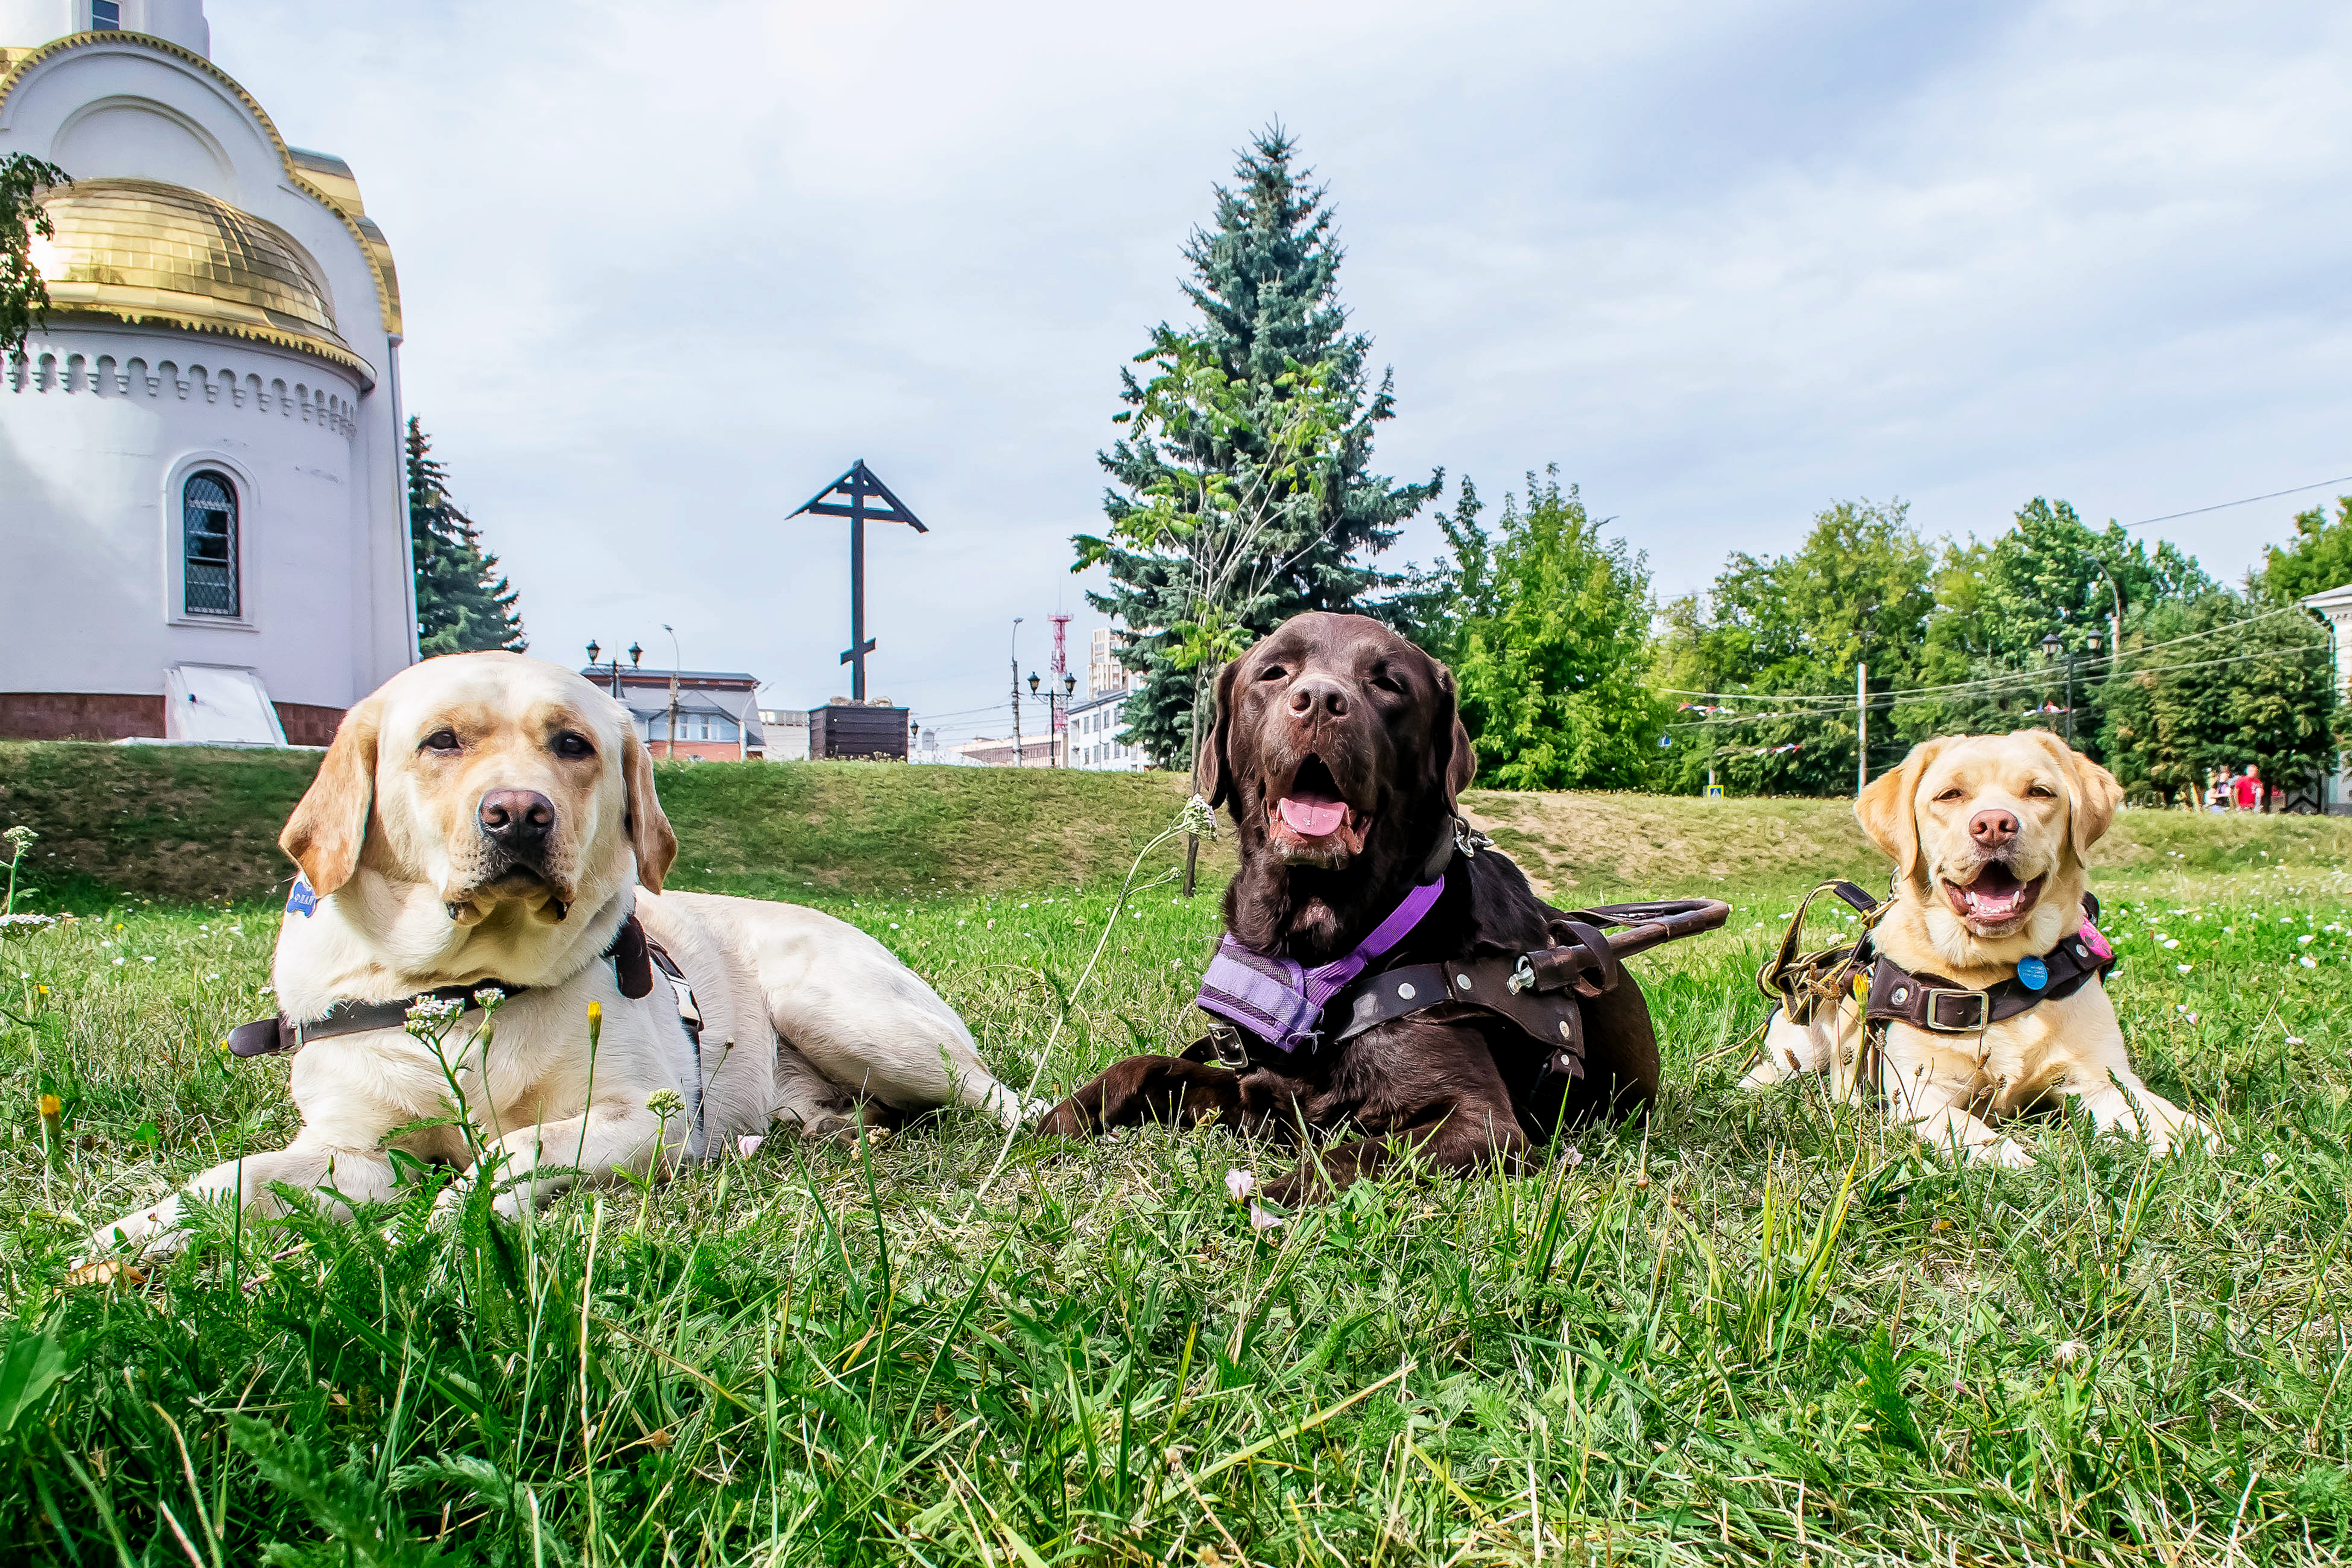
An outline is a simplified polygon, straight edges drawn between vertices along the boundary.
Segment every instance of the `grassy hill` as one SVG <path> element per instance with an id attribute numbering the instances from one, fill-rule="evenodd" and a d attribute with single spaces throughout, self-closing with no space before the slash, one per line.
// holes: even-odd
<path id="1" fill-rule="evenodd" d="M 781 897 L 924 890 L 975 893 L 1113 882 L 1180 808 L 1187 788 L 1178 775 L 909 767 L 895 763 L 667 763 L 658 768 L 660 795 L 682 842 L 677 885 Z M 181 901 L 262 897 L 289 874 L 275 837 L 317 767 L 319 752 L 0 742 L 0 828 L 21 823 L 41 834 L 26 868 L 51 895 L 79 888 Z M 1752 886 L 1811 882 L 1832 874 L 1876 878 L 1883 864 L 1864 841 L 1844 800 L 1698 800 L 1649 795 L 1477 792 L 1465 798 L 1468 814 L 1554 895 L 1585 901 L 1620 893 L 1672 894 L 1718 881 Z M 2127 811 L 2098 855 L 2108 868 L 2221 869 L 2282 862 L 2352 863 L 2352 819 L 2216 817 Z M 1202 877 L 1213 885 L 1230 871 L 1230 844 L 1204 846 Z"/>

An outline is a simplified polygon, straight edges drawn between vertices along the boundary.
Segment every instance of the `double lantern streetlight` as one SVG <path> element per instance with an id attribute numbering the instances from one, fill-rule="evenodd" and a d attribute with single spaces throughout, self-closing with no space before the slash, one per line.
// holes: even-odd
<path id="1" fill-rule="evenodd" d="M 617 649 L 609 666 L 610 693 L 615 700 L 621 699 L 620 667 Z M 599 665 L 600 645 L 593 638 L 586 646 L 585 651 L 592 670 Z M 630 666 L 633 672 L 637 668 L 642 654 L 642 647 L 634 642 L 626 651 L 630 658 Z"/>
<path id="2" fill-rule="evenodd" d="M 1055 721 L 1056 704 L 1066 706 L 1075 696 L 1076 676 L 1074 672 L 1066 672 L 1063 679 L 1063 691 L 1056 694 L 1048 684 L 1041 694 L 1048 705 L 1049 721 L 1049 742 L 1059 728 Z M 1034 669 L 1026 679 L 1033 697 L 1040 695 L 1041 680 Z M 1053 752 L 1050 765 L 1062 766 L 1059 752 Z M 1016 756 L 1015 766 L 1020 764 Z M 1066 735 L 1063 743 L 1066 746 Z"/>
<path id="3" fill-rule="evenodd" d="M 2071 749 L 2074 742 L 2074 723 L 2075 658 L 2067 651 L 2061 637 L 2053 630 L 2042 640 L 2041 647 L 2045 658 L 2054 663 L 2063 658 L 2065 679 L 2065 738 Z M 2085 651 L 2095 658 L 2101 652 L 2103 640 L 2100 632 L 2092 630 L 2085 633 L 2084 642 Z"/>

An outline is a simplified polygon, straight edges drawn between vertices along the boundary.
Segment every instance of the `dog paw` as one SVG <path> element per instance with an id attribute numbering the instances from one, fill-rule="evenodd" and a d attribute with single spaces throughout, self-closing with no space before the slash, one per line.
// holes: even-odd
<path id="1" fill-rule="evenodd" d="M 2004 1137 L 1992 1143 L 1981 1143 L 1971 1146 L 1969 1152 L 1972 1161 L 2003 1169 L 2021 1170 L 2031 1168 L 2037 1162 L 2012 1139 Z"/>
<path id="2" fill-rule="evenodd" d="M 87 1242 L 82 1256 L 74 1259 L 74 1268 L 86 1267 L 89 1260 L 115 1256 L 129 1258 L 171 1256 L 185 1246 L 185 1235 L 176 1227 L 178 1199 L 175 1194 L 149 1208 L 125 1215 L 93 1232 Z"/>

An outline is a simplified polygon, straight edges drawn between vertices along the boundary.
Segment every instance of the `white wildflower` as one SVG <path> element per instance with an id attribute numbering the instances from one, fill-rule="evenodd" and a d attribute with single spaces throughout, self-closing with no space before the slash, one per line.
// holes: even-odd
<path id="1" fill-rule="evenodd" d="M 2168 939 L 2163 940 L 2163 946 L 2168 950 L 2176 950 L 2181 945 L 2178 939 Z"/>
<path id="2" fill-rule="evenodd" d="M 1250 1206 L 1249 1222 L 1253 1230 L 1263 1231 L 1280 1227 L 1286 1223 L 1284 1219 L 1268 1212 L 1253 1202 Z"/>
<path id="3" fill-rule="evenodd" d="M 674 1088 L 663 1088 L 651 1094 L 646 1102 L 646 1109 L 658 1117 L 666 1119 L 683 1113 L 685 1103 L 682 1094 Z"/>
<path id="4" fill-rule="evenodd" d="M 2316 969 L 2316 961 L 2306 954 L 2298 960 L 2300 966 L 2306 969 Z"/>
<path id="5" fill-rule="evenodd" d="M 1229 1168 L 1224 1176 L 1225 1186 L 1231 1201 L 1239 1204 L 1249 1198 L 1255 1189 L 1254 1172 L 1246 1169 Z"/>
<path id="6" fill-rule="evenodd" d="M 412 1021 L 430 1023 L 442 1021 L 454 1016 L 463 1009 L 457 1000 L 425 996 L 419 998 L 408 1008 L 405 1016 Z"/>
<path id="7" fill-rule="evenodd" d="M 2315 940 L 2315 935 L 2312 933 L 2306 933 L 2296 937 L 2297 944 L 2301 946 L 2306 946 Z"/>
<path id="8" fill-rule="evenodd" d="M 740 1135 L 736 1141 L 740 1157 L 750 1159 L 764 1142 L 766 1139 L 761 1135 Z"/>
<path id="9" fill-rule="evenodd" d="M 28 912 L 0 915 L 0 928 L 14 925 L 33 926 L 43 926 L 54 923 L 54 917 Z"/>
<path id="10" fill-rule="evenodd" d="M 2186 974 L 2191 972 L 2193 965 L 2188 963 L 2182 963 L 2176 965 L 2178 973 Z"/>
<path id="11" fill-rule="evenodd" d="M 2061 1364 L 2071 1364 L 2086 1357 L 2090 1348 L 2083 1342 L 2073 1340 L 2062 1341 L 2052 1349 L 2052 1358 Z"/>

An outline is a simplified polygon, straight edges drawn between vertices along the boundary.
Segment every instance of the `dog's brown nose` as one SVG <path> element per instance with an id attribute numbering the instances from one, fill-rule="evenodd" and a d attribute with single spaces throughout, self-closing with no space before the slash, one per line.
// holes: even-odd
<path id="1" fill-rule="evenodd" d="M 1287 694 L 1288 709 L 1295 718 L 1307 720 L 1319 714 L 1334 718 L 1344 716 L 1348 710 L 1348 695 L 1338 682 L 1320 677 L 1304 677 L 1294 682 Z"/>
<path id="2" fill-rule="evenodd" d="M 554 823 L 554 806 L 550 799 L 537 791 L 510 789 L 489 791 L 482 798 L 477 814 L 482 833 L 509 849 L 535 845 L 544 840 Z"/>
<path id="3" fill-rule="evenodd" d="M 2014 815 L 2006 809 L 1990 808 L 1974 814 L 1969 822 L 1969 831 L 1976 843 L 1986 848 L 1999 848 L 2015 838 L 2019 831 L 2019 824 Z"/>

